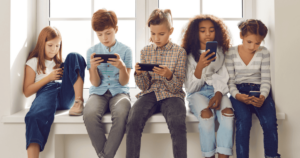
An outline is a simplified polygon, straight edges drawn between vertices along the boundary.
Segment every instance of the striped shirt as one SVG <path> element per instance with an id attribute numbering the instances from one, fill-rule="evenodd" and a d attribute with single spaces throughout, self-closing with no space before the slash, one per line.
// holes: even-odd
<path id="1" fill-rule="evenodd" d="M 256 52 L 251 60 L 248 65 L 245 65 L 238 53 L 238 46 L 235 47 L 231 47 L 227 53 L 226 52 L 225 62 L 229 75 L 229 79 L 228 84 L 231 95 L 235 98 L 236 94 L 239 94 L 239 90 L 237 89 L 236 84 L 247 83 L 259 84 L 261 85 L 260 89 L 261 95 L 265 96 L 266 99 L 269 94 L 270 88 L 271 88 L 270 65 L 270 53 L 265 47 L 261 46 L 259 48 Z"/>
<path id="2" fill-rule="evenodd" d="M 171 80 L 167 80 L 166 77 L 161 76 L 151 71 L 146 71 L 137 76 L 135 73 L 135 80 L 137 85 L 142 91 L 135 97 L 139 98 L 142 95 L 152 92 L 154 92 L 158 101 L 162 100 L 166 98 L 174 97 L 178 97 L 184 99 L 185 94 L 182 88 L 184 80 L 185 80 L 186 62 L 187 57 L 186 52 L 183 48 L 171 42 L 170 42 L 164 46 L 165 47 L 160 48 L 153 44 L 146 46 L 141 52 L 141 63 L 154 64 L 165 65 L 169 68 L 173 75 Z"/>

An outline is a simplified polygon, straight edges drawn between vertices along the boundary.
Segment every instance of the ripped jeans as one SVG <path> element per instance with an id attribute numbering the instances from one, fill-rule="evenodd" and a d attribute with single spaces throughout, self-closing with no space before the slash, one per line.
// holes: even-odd
<path id="1" fill-rule="evenodd" d="M 205 157 L 210 157 L 218 153 L 226 155 L 232 155 L 233 140 L 234 118 L 231 114 L 227 116 L 222 115 L 222 110 L 228 108 L 232 109 L 231 103 L 227 95 L 223 95 L 220 106 L 222 106 L 220 110 L 211 109 L 213 116 L 210 118 L 201 118 L 201 111 L 207 108 L 210 100 L 215 95 L 213 86 L 205 84 L 200 90 L 200 91 L 188 94 L 187 99 L 189 102 L 189 106 L 192 113 L 196 116 L 199 121 L 198 125 L 200 136 L 200 142 L 202 154 Z M 217 133 L 217 143 L 215 137 L 215 120 L 217 119 L 219 123 L 219 127 Z"/>
<path id="2" fill-rule="evenodd" d="M 252 124 L 252 113 L 256 114 L 259 120 L 263 130 L 264 137 L 264 141 L 265 157 L 268 158 L 280 158 L 280 155 L 276 152 L 278 152 L 278 143 L 277 122 L 275 104 L 270 93 L 260 108 L 252 105 L 248 105 L 244 103 L 237 100 L 231 96 L 230 98 L 232 105 L 234 109 L 234 113 L 236 118 L 236 150 L 237 158 L 249 158 L 249 147 L 250 131 Z M 260 84 L 244 83 L 242 84 L 236 84 L 238 91 L 243 94 L 247 94 L 251 91 L 260 91 Z"/>

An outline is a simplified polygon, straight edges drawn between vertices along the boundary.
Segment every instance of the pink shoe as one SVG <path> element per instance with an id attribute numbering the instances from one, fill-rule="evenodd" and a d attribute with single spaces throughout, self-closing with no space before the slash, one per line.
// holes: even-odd
<path id="1" fill-rule="evenodd" d="M 75 100 L 75 101 L 72 107 L 69 111 L 69 115 L 72 116 L 79 116 L 83 115 L 83 111 L 84 107 L 83 105 L 83 101 L 79 100 Z"/>

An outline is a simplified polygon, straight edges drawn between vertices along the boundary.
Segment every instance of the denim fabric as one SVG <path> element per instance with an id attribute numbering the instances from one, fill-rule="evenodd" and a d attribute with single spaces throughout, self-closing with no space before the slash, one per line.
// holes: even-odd
<path id="1" fill-rule="evenodd" d="M 125 130 L 127 119 L 128 114 L 131 107 L 130 98 L 128 94 L 121 93 L 116 95 L 113 97 L 109 90 L 103 95 L 91 94 L 85 106 L 83 117 L 86 128 L 93 146 L 95 148 L 97 155 L 101 158 L 101 156 L 105 158 L 113 158 L 117 151 L 125 133 Z M 112 126 L 109 133 L 108 138 L 106 138 L 105 133 L 106 133 L 104 124 L 101 122 L 103 115 L 108 112 L 112 112 L 111 113 Z"/>
<path id="2" fill-rule="evenodd" d="M 189 106 L 192 113 L 196 116 L 199 121 L 198 127 L 199 131 L 201 148 L 202 153 L 204 157 L 210 157 L 218 153 L 226 155 L 232 155 L 233 140 L 234 120 L 234 116 L 222 116 L 222 110 L 226 108 L 232 108 L 231 103 L 227 95 L 223 95 L 221 102 L 221 109 L 217 110 L 211 109 L 213 114 L 212 118 L 201 118 L 201 111 L 207 108 L 208 105 L 211 98 L 215 95 L 213 86 L 210 86 L 206 84 L 199 91 L 194 93 L 188 94 L 187 100 L 189 101 Z M 217 119 L 219 123 L 219 127 L 217 133 L 217 142 L 215 136 L 215 120 Z M 217 147 L 216 146 L 217 143 Z"/>
<path id="3" fill-rule="evenodd" d="M 129 93 L 129 88 L 128 84 L 127 84 L 123 86 L 119 83 L 119 69 L 109 63 L 101 63 L 97 68 L 100 76 L 101 82 L 100 86 L 96 87 L 92 85 L 89 90 L 89 93 L 92 94 L 103 95 L 108 89 L 111 93 L 113 97 L 114 96 L 120 93 Z M 110 48 L 111 51 L 109 51 L 109 48 L 103 45 L 101 42 L 97 44 L 89 49 L 88 49 L 86 58 L 87 60 L 87 68 L 89 71 L 90 67 L 90 57 L 92 53 L 101 54 L 112 54 L 116 53 L 120 55 L 120 57 L 123 61 L 127 69 L 128 68 L 133 68 L 132 65 L 132 52 L 130 48 L 122 43 L 116 40 L 116 41 L 115 45 Z"/>
<path id="4" fill-rule="evenodd" d="M 128 120 L 126 128 L 127 128 L 126 153 L 126 158 L 139 158 L 140 154 L 141 138 L 143 129 L 148 118 L 152 116 L 152 114 L 156 112 L 161 111 L 166 120 L 171 135 L 173 147 L 173 152 L 174 158 L 187 158 L 187 149 L 186 126 L 185 122 L 186 114 L 186 110 L 184 102 L 181 98 L 174 97 L 161 100 L 162 101 L 157 101 L 156 97 L 154 92 L 151 92 L 140 97 L 135 103 L 131 109 L 129 113 Z"/>
<path id="5" fill-rule="evenodd" d="M 65 60 L 63 78 L 62 76 L 62 82 L 50 82 L 38 90 L 35 100 L 33 102 L 29 111 L 25 116 L 26 130 L 26 150 L 30 143 L 38 143 L 40 146 L 40 151 L 43 151 L 50 131 L 51 126 L 53 122 L 56 110 L 70 109 L 73 104 L 75 96 L 73 86 L 77 79 L 77 72 L 79 71 L 80 76 L 84 81 L 85 70 L 86 64 L 84 58 L 80 55 L 76 53 L 70 53 Z"/>
<path id="6" fill-rule="evenodd" d="M 249 147 L 250 131 L 252 124 L 252 115 L 253 111 L 257 116 L 263 129 L 264 140 L 265 158 L 280 158 L 280 155 L 278 153 L 278 143 L 277 122 L 275 104 L 270 93 L 260 108 L 252 105 L 248 105 L 235 99 L 231 96 L 230 98 L 234 111 L 236 119 L 236 150 L 237 158 L 249 158 Z M 245 94 L 249 94 L 249 91 L 260 91 L 260 84 L 244 83 L 242 84 L 237 84 L 236 86 L 240 93 Z"/>

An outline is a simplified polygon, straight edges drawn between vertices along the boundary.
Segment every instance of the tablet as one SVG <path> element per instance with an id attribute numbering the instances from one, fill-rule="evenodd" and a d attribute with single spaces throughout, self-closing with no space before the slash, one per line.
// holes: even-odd
<path id="1" fill-rule="evenodd" d="M 94 58 L 98 57 L 102 57 L 100 58 L 104 60 L 104 61 L 100 63 L 107 63 L 108 59 L 111 58 L 117 58 L 117 56 L 113 54 L 96 54 L 95 53 Z"/>
<path id="2" fill-rule="evenodd" d="M 147 64 L 139 63 L 139 66 L 142 68 L 138 70 L 147 71 L 153 71 L 154 66 L 155 67 L 159 67 L 159 64 Z"/>

